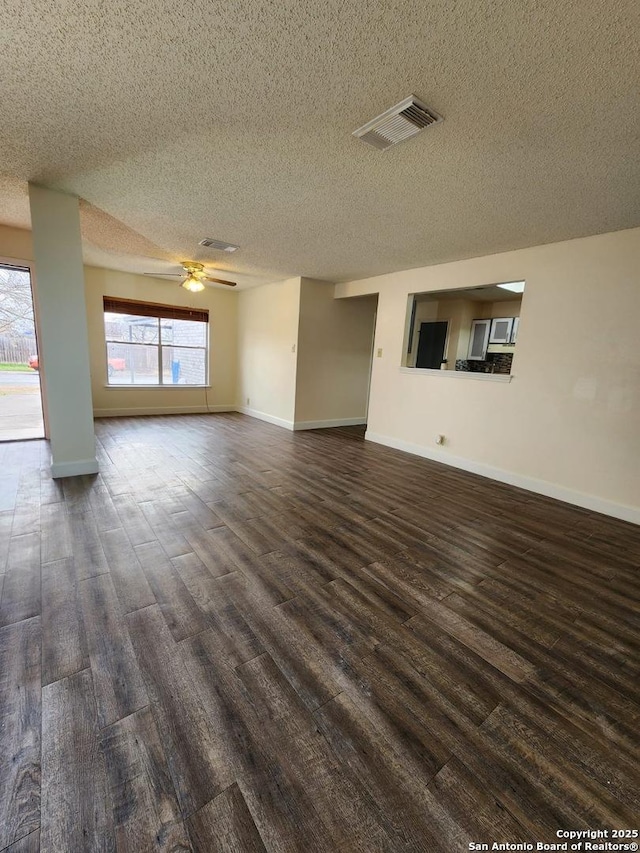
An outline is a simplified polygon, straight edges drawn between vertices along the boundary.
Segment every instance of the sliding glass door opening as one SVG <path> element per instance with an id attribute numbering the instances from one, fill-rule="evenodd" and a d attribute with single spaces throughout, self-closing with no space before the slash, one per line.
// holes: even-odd
<path id="1" fill-rule="evenodd" d="M 8 441 L 43 438 L 45 434 L 40 382 L 39 363 L 30 272 L 28 268 L 0 263 L 0 441 Z"/>

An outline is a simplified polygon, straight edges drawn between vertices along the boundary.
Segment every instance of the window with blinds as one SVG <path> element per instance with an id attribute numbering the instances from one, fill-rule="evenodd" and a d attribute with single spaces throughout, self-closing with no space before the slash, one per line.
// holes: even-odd
<path id="1" fill-rule="evenodd" d="M 103 300 L 108 384 L 116 386 L 163 386 L 167 385 L 202 386 L 208 383 L 209 315 L 206 309 L 182 307 L 105 296 Z"/>

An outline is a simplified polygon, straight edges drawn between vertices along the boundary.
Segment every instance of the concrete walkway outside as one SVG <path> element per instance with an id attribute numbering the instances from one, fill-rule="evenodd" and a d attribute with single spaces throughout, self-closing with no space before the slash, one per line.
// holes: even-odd
<path id="1" fill-rule="evenodd" d="M 44 438 L 44 426 L 40 393 L 39 377 L 35 374 L 2 371 L 0 385 L 0 441 Z"/>

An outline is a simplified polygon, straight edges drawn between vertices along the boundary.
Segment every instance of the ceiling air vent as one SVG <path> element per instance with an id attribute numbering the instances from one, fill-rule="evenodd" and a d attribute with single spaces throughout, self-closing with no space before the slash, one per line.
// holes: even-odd
<path id="1" fill-rule="evenodd" d="M 364 142 L 380 150 L 384 150 L 396 144 L 412 137 L 431 125 L 442 122 L 442 117 L 430 109 L 414 96 L 410 96 L 352 133 Z"/>
<path id="2" fill-rule="evenodd" d="M 239 246 L 211 238 L 205 238 L 198 244 L 205 247 L 228 252 L 234 252 L 239 249 Z"/>

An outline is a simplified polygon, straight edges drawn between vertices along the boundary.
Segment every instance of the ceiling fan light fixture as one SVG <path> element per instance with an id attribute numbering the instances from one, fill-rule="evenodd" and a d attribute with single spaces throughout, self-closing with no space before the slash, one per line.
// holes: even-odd
<path id="1" fill-rule="evenodd" d="M 205 286 L 199 278 L 192 274 L 189 274 L 186 279 L 182 283 L 182 287 L 191 292 L 199 292 L 203 290 Z"/>
<path id="2" fill-rule="evenodd" d="M 184 261 L 181 264 L 183 273 L 143 273 L 146 275 L 154 276 L 184 278 L 180 285 L 191 292 L 201 292 L 204 288 L 204 281 L 210 282 L 231 287 L 235 287 L 237 283 L 229 280 L 206 275 L 203 264 L 198 262 Z"/>

